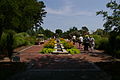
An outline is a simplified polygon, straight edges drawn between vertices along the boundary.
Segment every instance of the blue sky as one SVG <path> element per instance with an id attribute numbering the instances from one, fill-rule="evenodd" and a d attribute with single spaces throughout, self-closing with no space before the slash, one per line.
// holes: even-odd
<path id="1" fill-rule="evenodd" d="M 106 6 L 105 6 L 108 1 L 111 1 L 109 0 L 41 0 L 45 3 L 46 7 L 45 9 L 47 12 L 47 14 L 45 18 L 44 19 L 44 24 L 42 25 L 44 29 L 49 29 L 53 31 L 55 31 L 57 29 L 62 29 L 64 31 L 68 30 L 70 28 L 75 26 L 76 27 L 79 29 L 81 29 L 82 26 L 87 26 L 90 31 L 94 31 L 98 28 L 103 28 L 103 22 L 104 24 L 102 16 L 96 16 L 96 12 L 102 10 L 107 10 Z"/>

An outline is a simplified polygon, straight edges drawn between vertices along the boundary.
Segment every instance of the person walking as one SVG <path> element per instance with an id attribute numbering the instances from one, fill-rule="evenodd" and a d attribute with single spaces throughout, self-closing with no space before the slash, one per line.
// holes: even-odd
<path id="1" fill-rule="evenodd" d="M 76 41 L 76 36 L 74 35 L 72 38 L 73 42 L 74 46 Z"/>
<path id="2" fill-rule="evenodd" d="M 83 41 L 83 37 L 81 35 L 78 39 L 79 47 L 80 49 L 84 48 L 82 47 Z"/>
<path id="3" fill-rule="evenodd" d="M 90 46 L 90 50 L 93 51 L 95 46 L 95 39 L 94 38 L 90 36 L 89 40 Z"/>
<path id="4" fill-rule="evenodd" d="M 84 50 L 87 51 L 88 51 L 89 45 L 89 36 L 87 35 L 86 34 L 83 40 Z"/>

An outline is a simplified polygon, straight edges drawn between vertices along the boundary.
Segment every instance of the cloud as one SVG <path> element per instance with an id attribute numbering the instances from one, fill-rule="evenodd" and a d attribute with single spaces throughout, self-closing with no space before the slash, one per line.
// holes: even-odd
<path id="1" fill-rule="evenodd" d="M 80 12 L 76 12 L 74 15 L 78 16 L 82 15 L 87 16 L 94 16 L 96 13 L 93 11 L 94 12 L 90 11 L 92 12 L 88 11 L 78 11 Z"/>
<path id="2" fill-rule="evenodd" d="M 48 13 L 49 14 L 61 15 L 68 16 L 91 16 L 95 15 L 95 12 L 90 11 L 92 12 L 88 11 L 76 11 L 72 10 L 72 7 L 71 9 L 68 5 L 68 7 L 66 6 L 65 8 L 61 9 L 57 9 L 47 8 L 46 10 Z"/>
<path id="3" fill-rule="evenodd" d="M 67 15 L 67 14 L 72 12 L 72 6 L 71 5 L 67 5 L 63 7 L 58 9 L 53 9 L 48 7 L 47 6 L 46 11 L 50 14 L 63 15 Z"/>
<path id="4" fill-rule="evenodd" d="M 81 10 L 76 10 L 76 6 L 77 8 L 78 6 L 73 4 L 71 1 L 67 0 L 63 0 L 64 4 L 65 5 L 60 5 L 63 6 L 58 9 L 54 9 L 49 7 L 46 8 L 46 10 L 48 13 L 49 14 L 61 15 L 68 16 L 91 16 L 95 15 L 95 10 L 94 12 L 90 11 L 87 11 L 83 10 L 85 11 Z"/>

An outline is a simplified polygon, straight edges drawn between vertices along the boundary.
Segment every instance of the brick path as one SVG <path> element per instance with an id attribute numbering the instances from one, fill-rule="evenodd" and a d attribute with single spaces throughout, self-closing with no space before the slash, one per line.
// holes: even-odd
<path id="1" fill-rule="evenodd" d="M 70 79 L 75 80 L 110 80 L 110 77 L 105 73 L 98 68 L 93 62 L 102 61 L 103 61 L 103 57 L 101 56 L 99 56 L 103 53 L 96 51 L 100 54 L 98 55 L 95 50 L 94 55 L 93 54 L 89 54 L 83 51 L 82 52 L 81 54 L 69 55 L 60 55 L 44 54 L 40 54 L 39 52 L 43 47 L 43 45 L 34 45 L 29 48 L 20 52 L 19 56 L 21 57 L 21 62 L 27 62 L 29 63 L 27 69 L 27 71 L 20 74 L 18 74 L 10 78 L 10 80 L 41 80 L 39 79 L 48 80 L 72 80 Z M 106 61 L 105 59 L 104 61 Z"/>
<path id="2" fill-rule="evenodd" d="M 106 55 L 105 55 L 100 51 L 95 51 L 91 53 L 87 52 L 85 52 L 82 50 L 80 54 L 70 55 L 59 55 L 45 54 L 41 54 L 39 53 L 40 51 L 43 47 L 43 45 L 33 45 L 19 51 L 17 52 L 21 53 L 17 55 L 20 56 L 21 60 L 21 62 L 28 62 L 28 64 L 27 71 L 20 74 L 16 74 L 15 76 L 11 77 L 11 79 L 9 80 L 38 80 L 42 79 L 47 80 L 59 80 L 63 79 L 68 80 L 66 79 L 79 80 L 110 80 L 110 78 L 107 74 L 102 71 L 95 65 L 92 63 L 94 62 L 109 61 L 113 59 L 110 56 Z M 78 44 L 76 44 L 76 47 L 78 47 Z"/>

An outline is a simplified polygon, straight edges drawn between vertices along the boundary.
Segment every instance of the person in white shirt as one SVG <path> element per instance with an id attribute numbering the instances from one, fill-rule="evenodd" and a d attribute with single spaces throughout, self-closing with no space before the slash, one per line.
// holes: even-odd
<path id="1" fill-rule="evenodd" d="M 95 39 L 94 38 L 90 36 L 89 40 L 90 46 L 91 51 L 93 51 L 95 46 Z"/>
<path id="2" fill-rule="evenodd" d="M 79 45 L 79 48 L 82 49 L 83 39 L 83 38 L 84 37 L 80 36 L 78 41 Z"/>
<path id="3" fill-rule="evenodd" d="M 76 36 L 74 35 L 72 38 L 73 42 L 74 46 L 76 41 Z"/>

